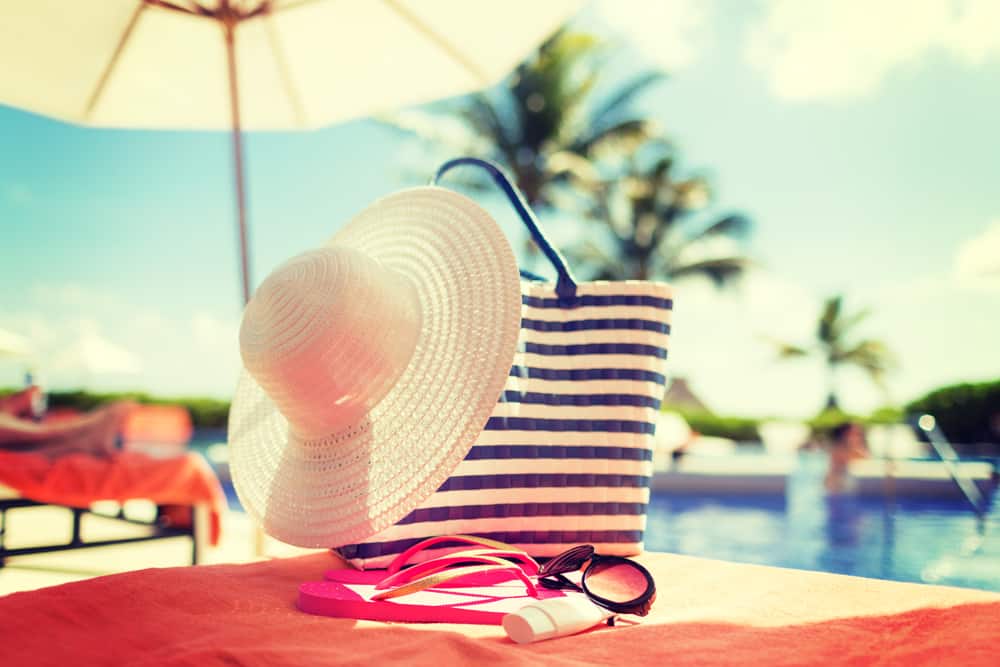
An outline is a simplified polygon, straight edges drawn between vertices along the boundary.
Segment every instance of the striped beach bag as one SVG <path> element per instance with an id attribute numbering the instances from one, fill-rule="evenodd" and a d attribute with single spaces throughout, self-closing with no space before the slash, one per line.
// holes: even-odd
<path id="1" fill-rule="evenodd" d="M 474 158 L 461 158 L 442 165 L 434 182 L 447 170 L 467 163 L 487 169 L 509 198 L 558 275 L 556 283 L 522 279 L 522 320 L 517 352 L 506 386 L 484 429 L 464 461 L 427 501 L 393 526 L 362 543 L 338 547 L 339 553 L 358 568 L 384 568 L 393 557 L 424 538 L 441 535 L 474 534 L 513 544 L 538 557 L 553 556 L 578 543 L 593 544 L 601 554 L 634 555 L 642 551 L 652 465 L 652 446 L 656 417 L 663 396 L 672 304 L 671 288 L 667 284 L 643 281 L 577 282 L 558 253 L 542 234 L 530 209 L 497 166 Z M 443 552 L 426 550 L 426 559 Z"/>

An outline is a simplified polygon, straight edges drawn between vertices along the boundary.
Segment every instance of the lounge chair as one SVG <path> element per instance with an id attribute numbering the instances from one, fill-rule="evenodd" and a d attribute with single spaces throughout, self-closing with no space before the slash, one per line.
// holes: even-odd
<path id="1" fill-rule="evenodd" d="M 218 480 L 208 465 L 198 454 L 185 451 L 191 432 L 190 417 L 185 409 L 171 406 L 139 406 L 128 418 L 122 428 L 123 451 L 110 457 L 98 457 L 77 451 L 51 460 L 33 452 L 0 451 L 0 568 L 9 557 L 186 536 L 192 540 L 191 563 L 197 563 L 206 538 L 214 544 L 219 536 L 221 513 L 225 507 L 225 498 Z M 69 540 L 18 547 L 7 546 L 5 538 L 9 537 L 9 513 L 14 510 L 42 506 L 64 507 L 72 520 Z M 82 530 L 83 517 L 88 514 L 144 527 L 142 534 L 108 539 L 86 539 Z M 155 505 L 152 516 L 139 516 L 125 508 L 139 498 Z"/>

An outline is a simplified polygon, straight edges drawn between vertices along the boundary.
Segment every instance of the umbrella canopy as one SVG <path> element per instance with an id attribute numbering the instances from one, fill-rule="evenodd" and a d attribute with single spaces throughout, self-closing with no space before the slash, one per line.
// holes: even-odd
<path id="1" fill-rule="evenodd" d="M 0 0 L 0 102 L 77 123 L 120 128 L 233 129 L 245 300 L 249 295 L 249 265 L 247 257 L 240 130 L 312 128 L 397 107 L 466 92 L 496 82 L 581 5 L 580 0 L 508 0 L 490 3 L 461 0 L 55 0 Z"/>
<path id="2" fill-rule="evenodd" d="M 0 102 L 69 121 L 109 127 L 228 129 L 231 125 L 230 87 L 226 37 L 232 36 L 242 128 L 250 129 L 313 128 L 399 106 L 461 93 L 498 81 L 581 4 L 578 0 L 508 0 L 490 3 L 461 0 L 234 0 L 0 0 L 0 63 Z"/>

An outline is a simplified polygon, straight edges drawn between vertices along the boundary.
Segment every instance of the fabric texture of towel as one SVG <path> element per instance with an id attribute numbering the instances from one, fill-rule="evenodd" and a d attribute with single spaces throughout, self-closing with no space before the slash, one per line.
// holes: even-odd
<path id="1" fill-rule="evenodd" d="M 1000 635 L 1000 595 L 980 591 L 882 581 L 660 554 L 646 554 L 640 558 L 657 580 L 658 598 L 650 615 L 635 625 L 628 621 L 569 637 L 527 645 L 514 645 L 499 627 L 437 624 L 393 624 L 311 616 L 294 608 L 298 585 L 343 562 L 327 552 L 300 557 L 247 564 L 147 570 L 108 576 L 0 598 L 0 643 L 5 665 L 266 665 L 271 666 L 393 664 L 434 666 L 457 664 L 520 665 L 840 665 L 995 665 Z"/>

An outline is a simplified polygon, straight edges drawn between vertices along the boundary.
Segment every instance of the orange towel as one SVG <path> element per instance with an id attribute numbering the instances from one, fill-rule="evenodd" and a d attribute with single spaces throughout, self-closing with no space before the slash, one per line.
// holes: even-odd
<path id="1" fill-rule="evenodd" d="M 129 413 L 122 427 L 122 437 L 127 447 L 129 443 L 150 443 L 173 444 L 181 446 L 186 445 L 192 437 L 193 429 L 190 413 L 183 406 L 173 405 L 139 405 Z"/>
<path id="2" fill-rule="evenodd" d="M 408 665 L 436 667 L 455 665 L 547 665 L 569 667 L 603 664 L 619 667 L 706 665 L 951 665 L 994 667 L 1000 638 L 1000 596 L 976 591 L 908 584 L 649 553 L 641 558 L 656 578 L 659 594 L 652 611 L 640 624 L 623 623 L 570 637 L 523 646 L 513 645 L 498 627 L 366 622 L 306 615 L 294 608 L 299 583 L 321 577 L 324 570 L 343 562 L 326 552 L 301 557 L 248 564 L 156 569 L 113 575 L 0 598 L 0 663 L 12 665 L 190 665 L 299 666 L 306 665 Z"/>
<path id="3" fill-rule="evenodd" d="M 51 461 L 38 454 L 0 451 L 0 484 L 11 487 L 24 497 L 37 501 L 85 508 L 95 501 L 110 500 L 121 502 L 131 499 L 145 499 L 161 505 L 184 505 L 207 504 L 211 511 L 210 540 L 217 545 L 221 530 L 221 515 L 226 506 L 225 496 L 218 479 L 205 460 L 195 452 L 171 458 L 153 458 L 139 453 L 123 452 L 109 458 L 99 458 L 77 453 L 64 456 Z"/>

